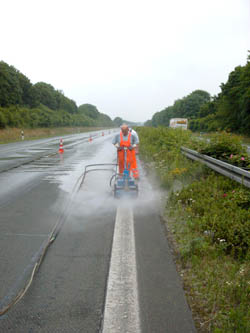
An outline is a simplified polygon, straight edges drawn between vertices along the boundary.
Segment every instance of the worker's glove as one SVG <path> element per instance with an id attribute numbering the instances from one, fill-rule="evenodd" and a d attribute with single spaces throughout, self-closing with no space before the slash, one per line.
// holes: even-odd
<path id="1" fill-rule="evenodd" d="M 134 149 L 132 148 L 134 147 L 130 146 L 127 148 L 131 151 Z"/>

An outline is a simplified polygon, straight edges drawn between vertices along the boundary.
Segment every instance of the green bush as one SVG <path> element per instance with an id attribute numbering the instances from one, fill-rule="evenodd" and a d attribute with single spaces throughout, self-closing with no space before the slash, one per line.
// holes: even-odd
<path id="1" fill-rule="evenodd" d="M 205 154 L 214 158 L 222 160 L 228 163 L 230 163 L 239 167 L 246 168 L 250 168 L 250 159 L 247 153 L 246 149 L 242 144 L 241 140 L 235 135 L 225 132 L 220 133 L 215 133 L 211 135 L 209 141 L 206 143 L 201 144 L 198 150 L 200 153 Z"/>
<path id="2" fill-rule="evenodd" d="M 5 115 L 0 109 L 0 128 L 5 128 L 7 124 L 7 120 Z"/>
<path id="3" fill-rule="evenodd" d="M 231 253 L 237 257 L 242 258 L 248 255 L 250 247 L 250 190 L 222 176 L 212 174 L 200 181 L 196 181 L 178 193 L 172 195 L 172 203 L 177 203 L 183 205 L 183 209 L 188 213 L 192 221 L 189 226 L 202 235 L 209 235 L 211 242 L 218 244 L 227 253 Z"/>
<path id="4" fill-rule="evenodd" d="M 98 118 L 94 119 L 84 114 L 79 112 L 75 113 L 71 113 L 67 111 L 62 109 L 56 110 L 51 110 L 46 106 L 41 104 L 35 108 L 22 107 L 16 106 L 11 106 L 3 108 L 0 108 L 0 128 L 12 127 L 21 128 L 52 127 L 73 126 L 96 127 L 108 127 L 113 126 L 112 120 L 106 115 L 98 112 Z"/>
<path id="5" fill-rule="evenodd" d="M 207 231 L 213 234 L 212 241 L 220 244 L 227 253 L 232 253 L 238 257 L 242 257 L 246 256 L 250 247 L 250 190 L 231 180 L 223 176 L 217 175 L 210 170 L 201 166 L 201 164 L 189 160 L 181 154 L 180 149 L 182 145 L 199 148 L 201 152 L 216 158 L 230 158 L 231 154 L 245 154 L 245 150 L 240 141 L 236 136 L 226 133 L 219 134 L 215 133 L 207 144 L 204 140 L 196 140 L 192 137 L 191 132 L 182 130 L 163 128 L 151 128 L 141 127 L 137 129 L 140 139 L 140 154 L 149 167 L 155 169 L 162 185 L 167 188 L 172 188 L 175 180 L 179 180 L 184 184 L 194 182 L 175 196 L 175 204 L 181 202 L 184 208 L 195 222 L 191 225 L 202 234 Z M 194 181 L 196 177 L 201 179 Z"/>
<path id="6" fill-rule="evenodd" d="M 150 167 L 156 170 L 162 186 L 168 188 L 172 187 L 175 180 L 179 180 L 186 181 L 189 177 L 194 177 L 194 169 L 199 170 L 203 165 L 189 161 L 185 156 L 181 154 L 181 146 L 186 145 L 190 145 L 193 139 L 190 131 L 180 129 L 160 128 L 138 127 L 137 129 L 140 139 L 140 156 L 142 156 L 145 162 L 150 163 Z"/>

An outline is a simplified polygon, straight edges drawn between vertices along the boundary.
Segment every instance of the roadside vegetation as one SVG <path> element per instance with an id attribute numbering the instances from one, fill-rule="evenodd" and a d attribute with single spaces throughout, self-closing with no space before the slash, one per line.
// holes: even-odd
<path id="1" fill-rule="evenodd" d="M 137 130 L 140 137 L 140 156 L 147 168 L 155 170 L 161 185 L 168 190 L 164 219 L 168 236 L 175 251 L 177 266 L 182 277 L 188 300 L 192 310 L 198 332 L 250 332 L 250 190 L 231 180 L 212 171 L 199 163 L 189 160 L 181 154 L 180 149 L 181 145 L 209 154 L 214 157 L 223 159 L 240 166 L 248 157 L 238 137 L 225 133 L 216 134 L 210 138 L 210 141 L 201 140 L 190 132 L 176 129 L 139 127 Z M 230 161 L 230 155 L 237 156 L 234 161 Z M 250 164 L 243 164 L 247 168 Z"/>
<path id="2" fill-rule="evenodd" d="M 57 90 L 50 84 L 43 82 L 32 84 L 28 78 L 14 67 L 0 60 L 0 129 L 11 127 L 12 128 L 34 128 L 45 127 L 45 128 L 73 126 L 96 127 L 109 127 L 114 125 L 110 117 L 105 114 L 99 112 L 95 106 L 90 104 L 83 104 L 78 107 L 74 101 L 64 95 L 63 91 Z"/>
<path id="3" fill-rule="evenodd" d="M 74 134 L 86 132 L 89 132 L 101 129 L 102 128 L 94 127 L 61 127 L 57 128 L 37 128 L 33 129 L 27 128 L 23 131 L 25 140 L 31 140 L 51 137 L 67 135 L 68 134 Z M 21 132 L 22 130 L 18 128 L 8 128 L 0 130 L 0 144 L 4 144 L 12 142 L 21 141 L 22 139 Z"/>
<path id="4" fill-rule="evenodd" d="M 207 91 L 201 90 L 195 90 L 188 95 L 182 98 L 176 100 L 173 105 L 169 106 L 162 110 L 154 114 L 151 120 L 148 120 L 145 124 L 145 126 L 151 126 L 155 127 L 160 126 L 169 126 L 169 122 L 171 118 L 185 118 L 192 119 L 196 118 L 200 111 L 201 107 L 205 105 L 211 101 L 211 96 Z"/>
<path id="5" fill-rule="evenodd" d="M 215 132 L 204 138 L 199 138 L 201 139 L 192 143 L 192 147 L 201 153 L 223 161 L 230 164 L 240 167 L 247 170 L 250 170 L 250 158 L 247 152 L 246 148 L 243 144 L 243 140 L 240 136 L 225 132 Z"/>
<path id="6" fill-rule="evenodd" d="M 169 120 L 172 118 L 188 118 L 189 122 L 189 128 L 195 132 L 211 132 L 224 130 L 249 136 L 250 134 L 250 55 L 248 55 L 246 66 L 238 66 L 229 74 L 227 82 L 220 85 L 221 91 L 217 96 L 211 96 L 208 92 L 201 90 L 196 90 L 190 93 L 189 95 L 175 101 L 173 105 L 169 106 L 153 115 L 152 119 L 145 123 L 146 126 L 169 126 Z"/>

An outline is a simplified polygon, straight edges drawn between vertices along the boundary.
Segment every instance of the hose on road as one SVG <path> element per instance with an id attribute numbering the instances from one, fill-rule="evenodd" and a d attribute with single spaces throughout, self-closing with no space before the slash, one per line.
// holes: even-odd
<path id="1" fill-rule="evenodd" d="M 84 175 L 84 172 L 78 179 L 73 189 L 72 194 L 62 214 L 50 233 L 47 240 L 40 249 L 39 253 L 38 253 L 36 262 L 35 262 L 31 271 L 30 276 L 24 287 L 20 288 L 19 292 L 17 292 L 15 297 L 6 305 L 3 306 L 0 310 L 0 317 L 7 313 L 8 311 L 24 297 L 31 285 L 33 281 L 34 277 L 40 266 L 45 256 L 50 245 L 54 242 L 58 235 L 61 229 L 69 214 L 69 209 L 75 195 L 77 194 L 81 187 L 82 183 L 79 186 L 79 182 Z"/>
<path id="2" fill-rule="evenodd" d="M 112 169 L 102 168 L 97 168 L 88 170 L 89 167 L 95 167 L 98 165 L 96 164 L 92 165 L 86 165 L 84 172 L 80 175 L 75 184 L 72 191 L 72 194 L 62 214 L 50 233 L 47 240 L 40 249 L 36 257 L 37 258 L 31 270 L 30 276 L 24 287 L 20 288 L 16 295 L 8 304 L 3 306 L 0 310 L 0 317 L 6 313 L 16 304 L 23 298 L 29 289 L 33 281 L 34 277 L 40 266 L 45 256 L 50 245 L 54 242 L 63 226 L 68 216 L 70 211 L 70 207 L 76 194 L 78 193 L 82 186 L 85 180 L 86 174 L 91 171 L 112 171 Z M 99 166 L 108 166 L 106 165 L 113 166 L 117 166 L 117 164 L 99 164 Z M 110 186 L 112 181 L 116 173 L 110 178 Z M 0 306 L 2 305 L 0 301 Z"/>

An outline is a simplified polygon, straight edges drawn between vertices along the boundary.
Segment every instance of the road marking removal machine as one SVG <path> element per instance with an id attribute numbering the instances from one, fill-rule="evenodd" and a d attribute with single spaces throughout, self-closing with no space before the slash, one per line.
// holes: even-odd
<path id="1" fill-rule="evenodd" d="M 118 163 L 112 163 L 92 164 L 86 165 L 79 188 L 81 188 L 84 182 L 86 175 L 91 172 L 96 171 L 106 171 L 113 172 L 112 176 L 111 176 L 109 184 L 112 189 L 114 197 L 119 199 L 122 198 L 137 198 L 138 196 L 139 190 L 137 182 L 131 175 L 130 169 L 130 165 L 127 161 L 127 152 L 128 148 L 123 146 L 122 150 L 124 150 L 124 170 L 122 174 L 118 172 Z"/>
<path id="2" fill-rule="evenodd" d="M 138 196 L 138 186 L 137 182 L 134 178 L 130 176 L 130 165 L 127 161 L 127 152 L 128 148 L 127 147 L 123 147 L 124 153 L 124 170 L 122 174 L 116 173 L 114 179 L 115 179 L 114 184 L 114 197 L 117 198 L 121 198 L 125 196 L 135 198 Z"/>

